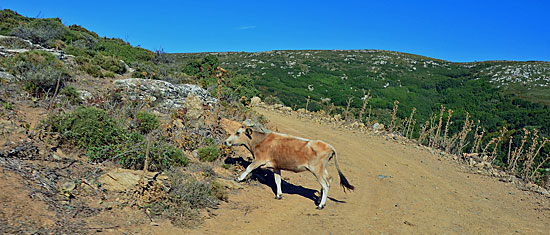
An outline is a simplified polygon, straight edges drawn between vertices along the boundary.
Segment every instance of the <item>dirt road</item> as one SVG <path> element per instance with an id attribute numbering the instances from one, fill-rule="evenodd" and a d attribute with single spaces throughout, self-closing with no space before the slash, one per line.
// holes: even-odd
<path id="1" fill-rule="evenodd" d="M 328 169 L 334 179 L 325 210 L 315 210 L 315 191 L 320 188 L 313 175 L 306 172 L 298 174 L 283 171 L 283 200 L 275 200 L 269 173 L 265 177 L 267 184 L 254 182 L 244 183 L 244 189 L 237 194 L 230 196 L 230 202 L 221 205 L 214 218 L 208 220 L 198 229 L 186 230 L 191 233 L 236 234 L 405 234 L 547 234 L 550 229 L 550 202 L 542 196 L 518 190 L 512 185 L 508 185 L 493 178 L 469 173 L 458 164 L 444 159 L 416 147 L 385 140 L 381 137 L 328 127 L 267 110 L 259 109 L 270 121 L 269 127 L 277 129 L 282 132 L 312 139 L 322 139 L 333 145 L 338 150 L 341 169 L 356 189 L 353 193 L 344 193 L 338 183 L 337 172 L 332 162 Z"/>

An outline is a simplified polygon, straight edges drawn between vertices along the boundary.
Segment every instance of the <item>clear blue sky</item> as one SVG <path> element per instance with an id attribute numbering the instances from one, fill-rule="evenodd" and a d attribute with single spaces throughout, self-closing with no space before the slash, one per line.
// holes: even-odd
<path id="1" fill-rule="evenodd" d="M 166 1 L 162 0 L 150 1 L 105 1 L 101 0 L 91 1 L 0 0 L 0 8 L 9 8 L 25 16 L 46 18 L 60 17 L 65 25 L 78 24 L 103 36 L 120 38 L 141 47 L 153 50 L 162 48 L 167 52 L 244 51 L 250 52 L 289 49 L 381 49 L 411 53 L 458 62 L 492 60 L 539 60 L 550 61 L 550 1 L 543 0 L 505 1 L 464 0 L 414 1 L 264 1 L 260 0 L 250 1 Z"/>

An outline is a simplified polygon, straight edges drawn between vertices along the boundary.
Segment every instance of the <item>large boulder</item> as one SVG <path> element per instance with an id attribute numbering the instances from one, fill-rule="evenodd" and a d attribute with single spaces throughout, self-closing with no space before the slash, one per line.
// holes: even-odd
<path id="1" fill-rule="evenodd" d="M 157 80 L 134 78 L 129 78 L 127 79 L 118 80 L 114 82 L 115 87 L 122 90 L 122 92 L 126 94 L 128 100 L 150 101 L 156 108 L 166 110 L 183 108 L 187 108 L 186 101 L 187 97 L 194 96 L 201 100 L 203 105 L 213 105 L 217 103 L 217 99 L 210 96 L 209 92 L 199 86 L 190 84 L 174 84 L 161 80 Z"/>
<path id="2" fill-rule="evenodd" d="M 109 171 L 98 178 L 97 182 L 100 183 L 102 188 L 110 191 L 119 192 L 123 192 L 128 191 L 134 189 L 139 182 L 143 175 L 143 171 L 139 170 L 119 169 L 114 169 Z M 163 173 L 149 172 L 145 175 L 144 179 L 148 181 L 156 180 L 163 185 L 168 186 L 168 177 Z"/>

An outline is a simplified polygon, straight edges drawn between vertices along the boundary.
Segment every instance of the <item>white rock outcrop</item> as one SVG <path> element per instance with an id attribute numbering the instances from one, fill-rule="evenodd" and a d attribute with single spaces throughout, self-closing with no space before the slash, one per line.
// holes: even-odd
<path id="1" fill-rule="evenodd" d="M 160 80 L 143 79 L 137 78 L 130 78 L 126 79 L 118 80 L 114 82 L 115 87 L 122 90 L 128 100 L 151 101 L 155 107 L 166 110 L 182 108 L 186 107 L 186 98 L 189 96 L 196 96 L 202 101 L 203 105 L 213 105 L 217 103 L 217 99 L 210 96 L 209 92 L 199 86 L 190 84 L 172 84 L 172 83 Z"/>

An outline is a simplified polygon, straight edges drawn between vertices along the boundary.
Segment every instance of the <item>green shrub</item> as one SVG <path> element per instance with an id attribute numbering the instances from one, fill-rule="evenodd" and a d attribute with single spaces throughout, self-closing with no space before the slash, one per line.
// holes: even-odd
<path id="1" fill-rule="evenodd" d="M 99 52 L 103 52 L 106 56 L 107 55 L 115 57 L 120 58 L 127 62 L 144 61 L 151 61 L 154 56 L 154 52 L 138 47 L 134 47 L 120 39 L 113 39 L 105 38 L 100 41 L 96 44 L 95 50 Z"/>
<path id="2" fill-rule="evenodd" d="M 121 136 L 122 141 L 118 143 L 108 144 L 97 146 L 92 146 L 88 148 L 86 154 L 89 159 L 94 162 L 102 162 L 108 160 L 112 160 L 121 164 L 123 168 L 136 169 L 143 169 L 145 161 L 145 157 L 147 144 L 143 135 L 136 132 Z M 151 144 L 149 152 L 149 165 L 148 170 L 153 171 L 160 171 L 168 169 L 173 166 L 187 166 L 189 161 L 181 149 L 179 149 L 170 144 L 159 141 L 156 141 Z"/>
<path id="3" fill-rule="evenodd" d="M 28 18 L 23 16 L 12 10 L 8 9 L 5 9 L 0 11 L 0 34 L 3 35 L 7 35 L 15 28 L 23 24 L 31 21 L 32 20 Z"/>
<path id="4" fill-rule="evenodd" d="M 143 133 L 148 133 L 160 127 L 160 122 L 157 116 L 151 113 L 144 111 L 139 111 L 136 115 L 136 117 L 137 129 Z"/>
<path id="5" fill-rule="evenodd" d="M 264 102 L 267 104 L 271 105 L 278 104 L 282 104 L 282 102 L 278 97 L 274 96 L 270 96 L 272 95 L 265 97 Z"/>
<path id="6" fill-rule="evenodd" d="M 73 104 L 77 104 L 81 102 L 80 100 L 80 96 L 76 89 L 77 88 L 75 88 L 71 86 L 67 86 L 62 89 L 60 93 L 66 96 L 66 97 L 72 105 Z"/>
<path id="7" fill-rule="evenodd" d="M 86 155 L 92 162 L 101 162 L 112 159 L 118 156 L 122 156 L 124 153 L 124 146 L 121 145 L 123 144 L 110 144 L 108 145 L 99 146 L 95 147 L 91 147 L 87 150 Z"/>
<path id="8" fill-rule="evenodd" d="M 127 71 L 124 65 L 120 60 L 115 58 L 111 56 L 107 56 L 98 54 L 94 57 L 93 62 L 98 65 L 105 70 L 118 74 L 122 74 Z"/>
<path id="9" fill-rule="evenodd" d="M 64 50 L 65 53 L 70 54 L 76 56 L 91 57 L 95 56 L 96 52 L 91 49 L 87 46 L 88 42 L 84 40 L 78 40 L 66 46 Z"/>
<path id="10" fill-rule="evenodd" d="M 103 73 L 103 77 L 113 78 L 117 75 L 116 74 L 110 71 L 105 71 L 107 72 Z"/>
<path id="11" fill-rule="evenodd" d="M 149 170 L 154 171 L 164 170 L 169 168 L 172 166 L 188 166 L 189 161 L 181 149 L 179 149 L 169 144 L 156 144 L 151 148 L 150 153 L 150 158 L 151 160 Z"/>
<path id="12" fill-rule="evenodd" d="M 79 107 L 71 113 L 67 113 L 53 118 L 51 125 L 54 131 L 59 132 L 63 142 L 75 145 L 80 148 L 87 149 L 93 147 L 99 147 L 116 143 L 121 143 L 125 138 L 125 131 L 117 125 L 117 124 L 114 120 L 110 118 L 104 110 L 93 107 Z"/>
<path id="13" fill-rule="evenodd" d="M 58 18 L 53 19 L 37 19 L 25 24 L 23 24 L 15 28 L 11 31 L 11 35 L 27 39 L 33 42 L 44 46 L 48 46 L 53 40 L 58 39 L 63 39 L 64 34 L 68 33 L 68 31 Z"/>
<path id="14" fill-rule="evenodd" d="M 205 161 L 212 162 L 218 159 L 219 153 L 218 147 L 215 145 L 210 145 L 210 146 L 199 148 L 197 152 L 200 159 L 200 160 Z"/>
<path id="15" fill-rule="evenodd" d="M 25 84 L 25 89 L 30 93 L 37 96 L 46 93 L 53 93 L 57 85 L 57 80 L 59 79 L 59 88 L 63 87 L 65 82 L 70 76 L 67 68 L 64 63 L 60 61 L 52 54 L 44 51 L 31 51 L 27 52 L 21 53 L 11 58 L 7 59 L 4 64 L 9 72 L 20 77 L 22 82 Z"/>
<path id="16" fill-rule="evenodd" d="M 97 65 L 92 63 L 92 62 L 88 57 L 82 56 L 78 56 L 75 58 L 75 62 L 79 65 L 79 69 L 94 77 L 102 77 L 103 75 L 103 73 L 101 71 L 101 67 Z"/>

